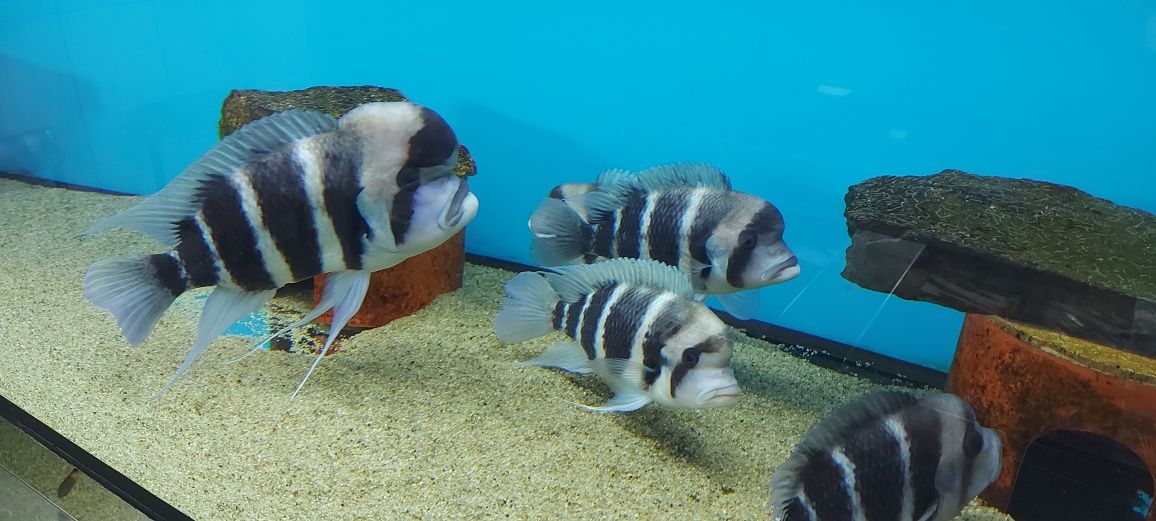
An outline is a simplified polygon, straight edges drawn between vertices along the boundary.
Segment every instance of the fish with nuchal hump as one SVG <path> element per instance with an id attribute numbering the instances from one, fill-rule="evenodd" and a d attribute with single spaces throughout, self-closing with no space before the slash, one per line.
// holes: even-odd
<path id="1" fill-rule="evenodd" d="M 531 250 L 534 261 L 545 266 L 593 262 L 603 258 L 628 258 L 651 259 L 679 268 L 691 280 L 699 300 L 713 294 L 726 311 L 740 319 L 750 318 L 757 311 L 758 299 L 752 290 L 793 279 L 801 272 L 796 257 L 784 241 L 785 222 L 780 211 L 773 204 L 754 195 L 733 190 L 729 178 L 713 164 L 687 162 L 656 166 L 635 173 L 616 169 L 604 171 L 594 183 L 569 183 L 556 186 L 534 211 L 528 223 L 532 233 Z"/>
<path id="2" fill-rule="evenodd" d="M 947 521 L 956 517 L 968 503 L 997 478 L 1001 464 L 1001 440 L 995 432 L 978 424 L 973 410 L 967 402 L 953 394 L 935 393 L 919 398 L 907 393 L 894 391 L 879 391 L 866 394 L 834 410 L 807 433 L 786 462 L 772 476 L 770 507 L 774 521 Z"/>
<path id="3" fill-rule="evenodd" d="M 200 157 L 158 193 L 125 210 L 91 225 L 89 235 L 114 227 L 130 227 L 171 250 L 163 253 L 106 258 L 91 265 L 85 274 L 84 294 L 93 304 L 112 313 L 129 345 L 143 343 L 175 298 L 193 288 L 215 287 L 203 306 L 192 349 L 160 392 L 166 391 L 229 326 L 268 302 L 278 288 L 322 274 L 329 275 L 321 300 L 313 310 L 269 338 L 301 326 L 332 309 L 334 313 L 327 341 L 293 395 L 297 393 L 345 324 L 361 306 L 373 271 L 385 269 L 441 244 L 464 228 L 474 217 L 479 205 L 466 180 L 452 173 L 457 161 L 457 138 L 447 122 L 433 110 L 410 102 L 376 102 L 359 105 L 338 119 L 324 113 L 294 109 L 276 113 L 243 126 Z"/>
<path id="4" fill-rule="evenodd" d="M 555 344 L 538 357 L 516 365 L 552 367 L 579 374 L 597 374 L 615 394 L 605 405 L 594 407 L 578 404 L 583 409 L 596 412 L 630 412 L 653 402 L 673 407 L 690 408 L 723 407 L 737 402 L 741 392 L 730 365 L 734 347 L 729 328 L 709 308 L 694 300 L 690 281 L 675 268 L 652 260 L 612 259 L 596 263 L 564 266 L 541 272 L 524 272 L 513 277 L 504 287 L 506 296 L 494 321 L 495 335 L 506 344 L 542 337 L 555 331 L 561 331 L 570 339 Z"/>

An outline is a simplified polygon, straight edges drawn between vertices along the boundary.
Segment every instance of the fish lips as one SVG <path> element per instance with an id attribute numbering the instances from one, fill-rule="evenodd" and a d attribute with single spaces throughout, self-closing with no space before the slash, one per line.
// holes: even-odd
<path id="1" fill-rule="evenodd" d="M 790 257 L 765 270 L 760 274 L 760 278 L 765 282 L 769 284 L 773 284 L 783 282 L 797 277 L 801 272 L 796 255 L 791 255 Z"/>
<path id="2" fill-rule="evenodd" d="M 704 390 L 698 394 L 697 400 L 701 407 L 722 407 L 732 405 L 738 400 L 742 393 L 740 388 L 737 383 L 733 383 L 726 386 L 709 389 Z"/>
<path id="3" fill-rule="evenodd" d="M 471 195 L 468 181 L 460 177 L 457 189 L 440 220 L 439 225 L 442 229 L 448 230 L 456 228 L 461 222 L 468 212 L 462 210 L 467 197 Z"/>

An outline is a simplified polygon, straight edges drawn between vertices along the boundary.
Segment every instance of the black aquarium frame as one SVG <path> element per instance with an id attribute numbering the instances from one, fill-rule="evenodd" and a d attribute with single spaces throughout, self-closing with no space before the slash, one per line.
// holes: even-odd
<path id="1" fill-rule="evenodd" d="M 151 519 L 169 521 L 192 521 L 192 518 L 183 513 L 55 431 L 4 397 L 0 395 L 0 416 L 19 428 L 42 445 L 136 509 Z"/>
<path id="2" fill-rule="evenodd" d="M 785 351 L 816 365 L 877 383 L 916 388 L 942 389 L 946 381 L 945 373 L 821 337 L 758 320 L 740 320 L 722 312 L 718 312 L 724 321 L 751 337 L 783 345 Z M 4 397 L 0 395 L 0 416 L 18 427 L 41 444 L 151 519 L 161 521 L 184 521 L 193 519 L 161 499 L 52 429 Z M 490 257 L 466 253 L 466 261 L 473 264 L 517 272 L 538 270 L 542 268 Z M 60 187 L 62 183 L 37 183 Z"/>

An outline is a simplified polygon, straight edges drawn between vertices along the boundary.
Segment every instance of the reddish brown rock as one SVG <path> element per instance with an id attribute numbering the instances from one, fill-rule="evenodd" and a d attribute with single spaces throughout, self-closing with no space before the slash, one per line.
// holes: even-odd
<path id="1" fill-rule="evenodd" d="M 407 260 L 391 268 L 373 273 L 364 303 L 348 324 L 353 327 L 366 328 L 379 326 L 422 309 L 442 293 L 453 291 L 461 287 L 464 264 L 464 233 L 460 233 L 435 249 Z M 247 90 L 233 90 L 223 103 L 219 134 L 224 137 L 246 123 L 279 111 L 295 108 L 323 111 L 337 117 L 363 103 L 382 101 L 401 101 L 407 99 L 398 90 L 366 86 L 362 87 L 314 87 L 302 90 L 282 92 Z M 475 164 L 465 147 L 459 144 L 459 158 L 454 173 L 460 177 L 476 175 Z M 314 279 L 314 301 L 319 301 L 324 282 L 324 275 Z M 332 312 L 319 317 L 318 322 L 329 323 Z"/>
<path id="2" fill-rule="evenodd" d="M 1017 476 L 1029 445 L 1042 436 L 1061 431 L 1081 431 L 1105 437 L 1124 445 L 1137 455 L 1152 472 L 1156 467 L 1156 360 L 1065 335 L 992 316 L 968 314 L 966 318 L 947 383 L 948 391 L 960 396 L 973 405 L 979 422 L 997 431 L 1003 440 L 1002 468 L 999 477 L 980 497 L 1001 511 L 1008 506 Z M 1146 519 L 1156 521 L 1156 509 Z"/>

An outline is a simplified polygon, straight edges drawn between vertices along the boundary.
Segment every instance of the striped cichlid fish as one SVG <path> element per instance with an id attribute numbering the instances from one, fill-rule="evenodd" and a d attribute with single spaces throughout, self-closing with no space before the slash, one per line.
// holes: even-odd
<path id="1" fill-rule="evenodd" d="M 880 391 L 864 395 L 832 412 L 804 436 L 790 457 L 773 475 L 771 485 L 771 508 L 774 521 L 947 521 L 956 517 L 968 502 L 995 480 L 1000 470 L 1001 442 L 996 432 L 978 425 L 972 407 L 954 394 L 934 393 L 918 399 L 906 392 Z"/>
<path id="2" fill-rule="evenodd" d="M 691 298 L 694 294 L 688 280 L 677 269 L 652 260 L 612 259 L 593 264 L 565 266 L 540 273 L 524 272 L 513 277 L 505 286 L 506 297 L 494 321 L 495 333 L 502 342 L 511 343 L 539 337 L 554 331 L 563 331 L 571 340 L 557 343 L 540 356 L 518 365 L 553 367 L 581 374 L 596 373 L 616 394 L 601 407 L 580 406 L 587 410 L 601 412 L 630 412 L 652 402 L 677 407 L 696 408 L 719 407 L 734 404 L 741 392 L 730 366 L 734 348 L 729 328 L 707 307 Z"/>
<path id="3" fill-rule="evenodd" d="M 745 291 L 789 280 L 799 275 L 798 261 L 783 239 L 785 224 L 780 210 L 762 198 L 732 190 L 730 181 L 720 169 L 706 163 L 680 163 L 650 168 L 636 173 L 612 169 L 601 174 L 596 183 L 573 183 L 556 186 L 530 217 L 529 226 L 533 236 L 530 250 L 535 261 L 547 267 L 615 257 L 653 259 L 678 268 L 691 280 L 700 299 L 713 294 L 729 313 L 739 318 L 751 318 L 758 305 L 754 292 Z"/>
<path id="4" fill-rule="evenodd" d="M 457 160 L 457 138 L 446 121 L 430 109 L 407 102 L 375 102 L 355 107 L 339 120 L 317 111 L 288 110 L 251 122 L 219 142 L 159 192 L 121 212 L 97 222 L 86 233 L 91 235 L 112 227 L 125 227 L 141 232 L 171 250 L 164 253 L 124 256 L 97 261 L 86 270 L 83 293 L 92 303 L 113 313 L 126 340 L 134 346 L 145 340 L 176 297 L 194 287 L 215 287 L 203 307 L 192 349 L 161 391 L 168 389 L 228 326 L 265 304 L 280 287 L 325 273 L 329 275 L 320 304 L 297 322 L 271 336 L 302 325 L 333 308 L 333 320 L 322 355 L 363 301 L 372 271 L 385 269 L 441 244 L 462 229 L 476 214 L 478 204 L 465 179 L 452 174 Z M 320 353 L 308 373 L 322 358 Z"/>

